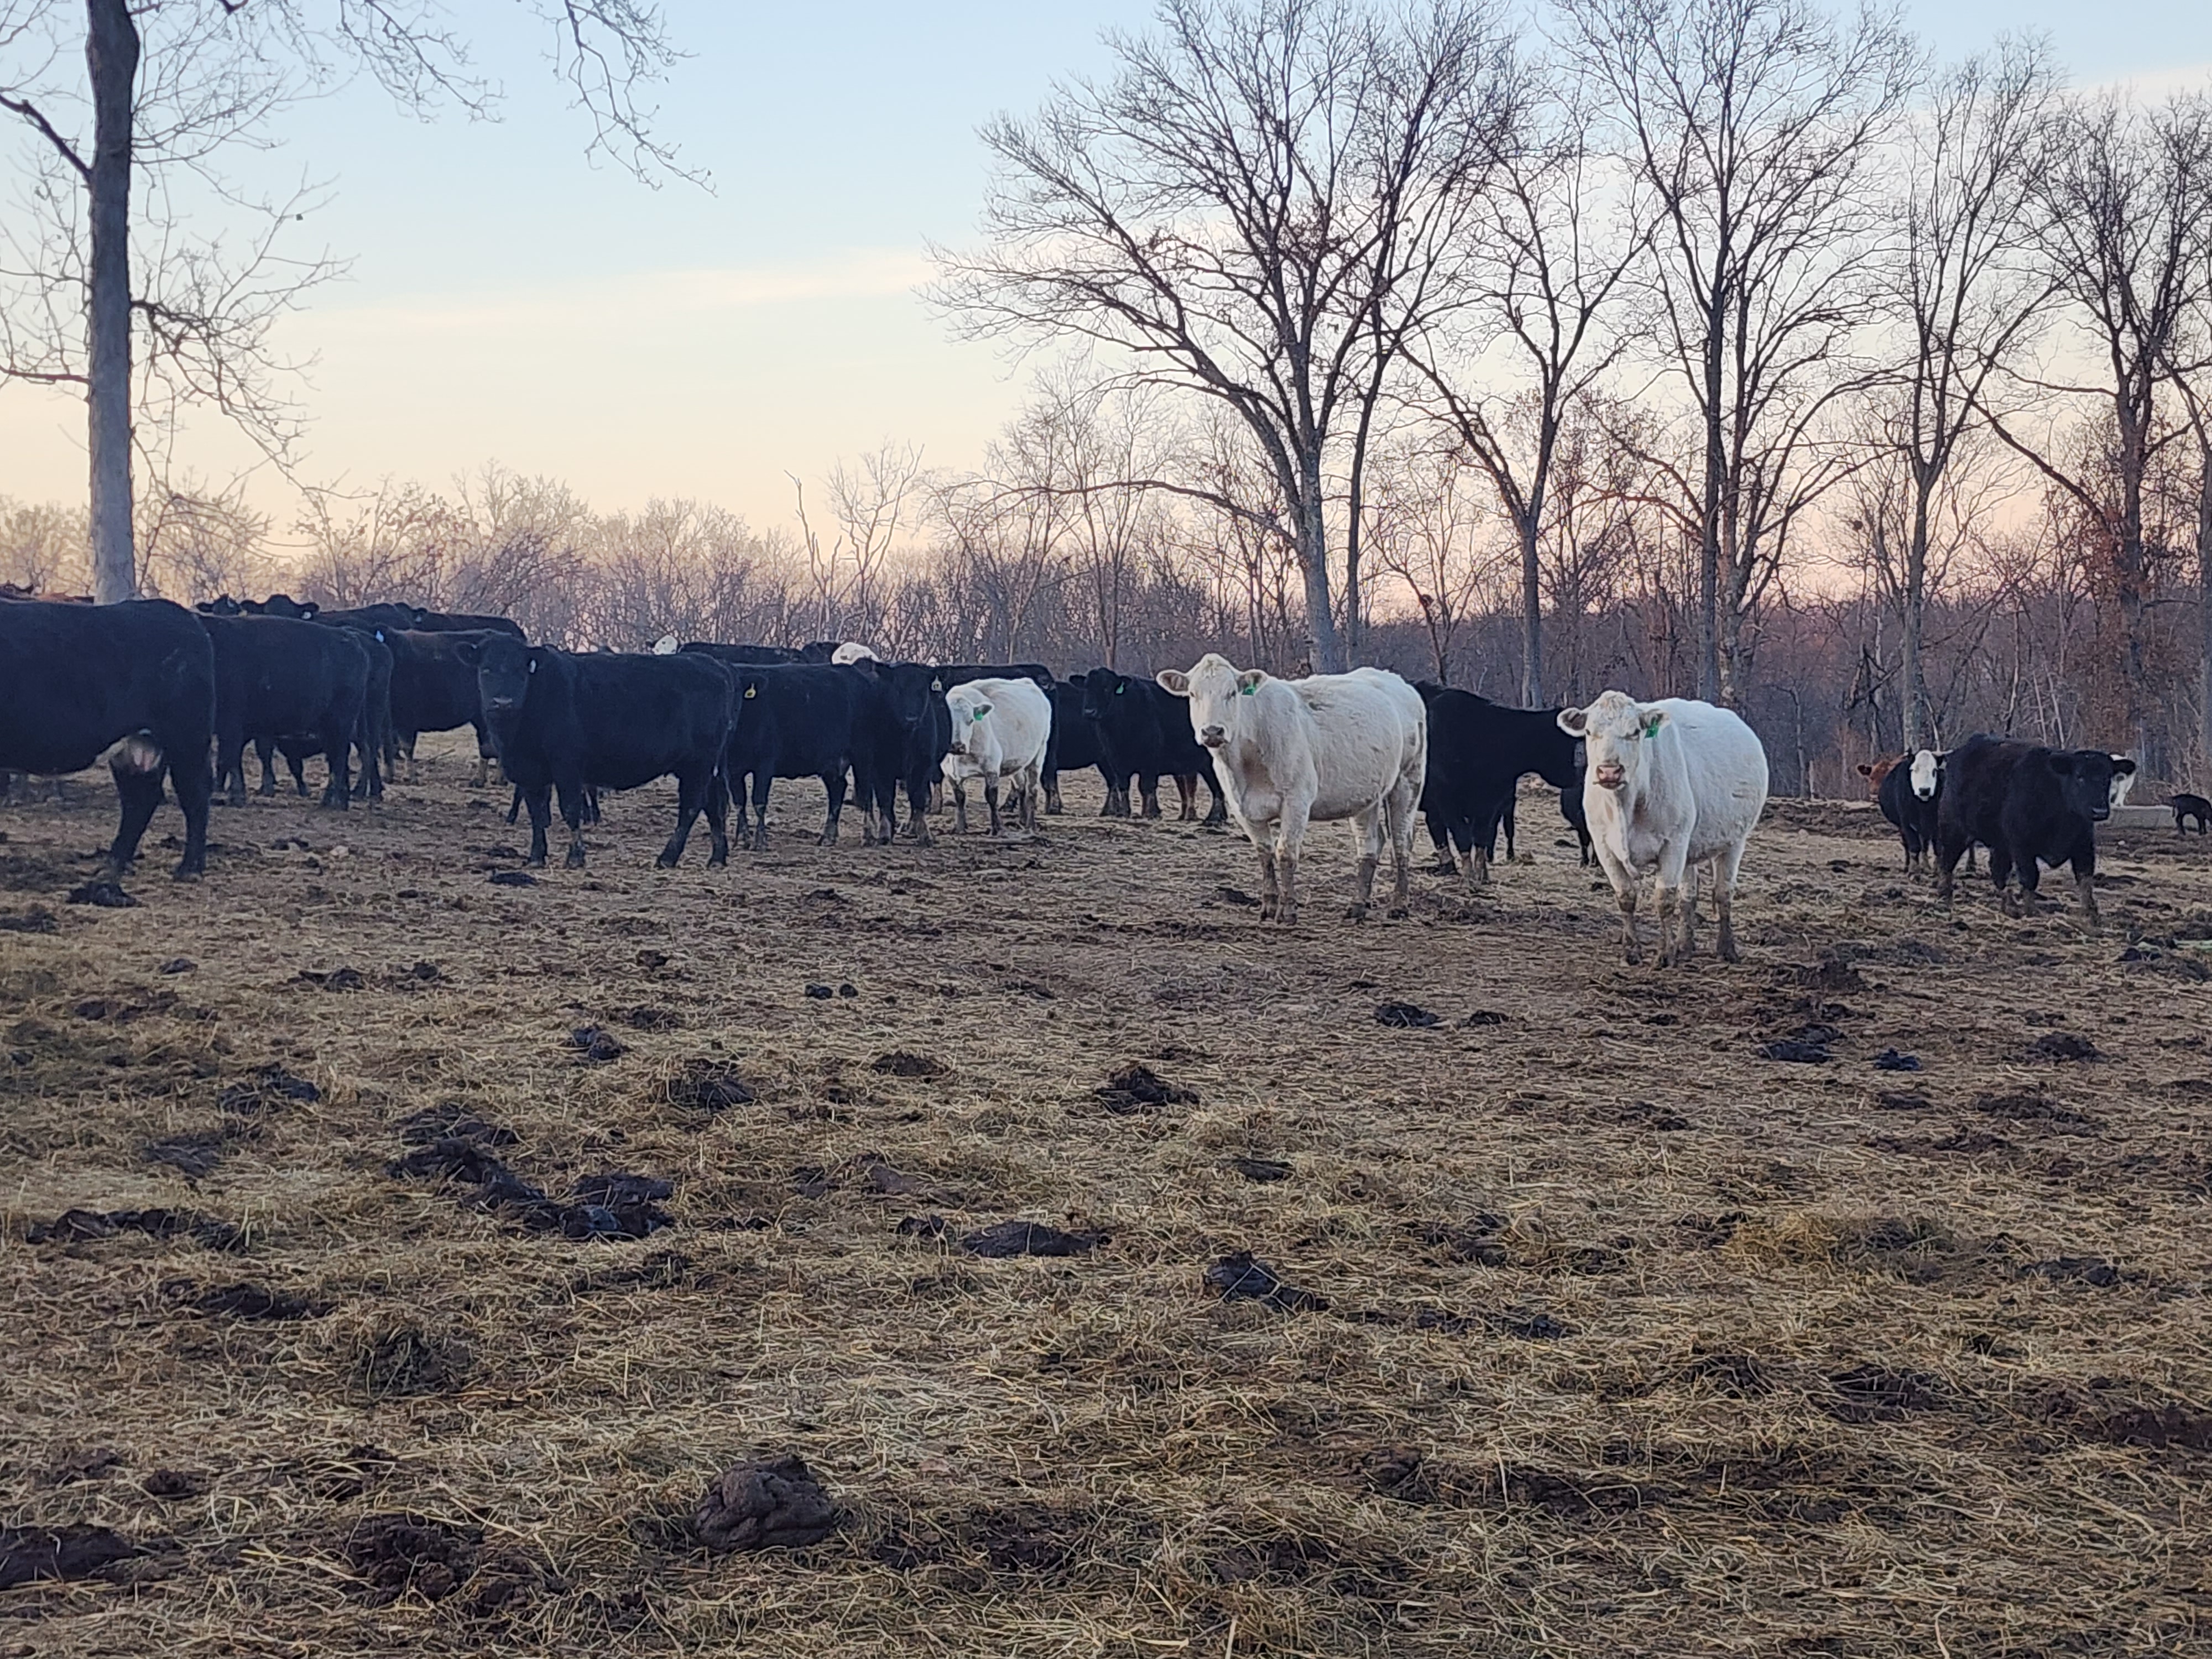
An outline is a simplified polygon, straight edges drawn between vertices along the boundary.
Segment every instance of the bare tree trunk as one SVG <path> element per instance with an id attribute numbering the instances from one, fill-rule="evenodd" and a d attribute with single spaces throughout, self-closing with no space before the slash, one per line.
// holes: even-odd
<path id="1" fill-rule="evenodd" d="M 1723 419 L 1723 356 L 1725 342 L 1724 324 L 1717 314 L 1709 319 L 1704 367 L 1705 429 L 1699 552 L 1698 697 L 1709 702 L 1719 702 L 1722 692 L 1719 606 L 1719 567 L 1722 500 L 1726 465 Z"/>
<path id="2" fill-rule="evenodd" d="M 1297 514 L 1297 550 L 1305 595 L 1313 672 L 1318 673 L 1340 673 L 1346 666 L 1331 605 L 1326 527 L 1319 455 L 1301 457 L 1301 496 Z"/>
<path id="3" fill-rule="evenodd" d="M 1926 690 L 1922 651 L 1925 611 L 1929 498 L 1935 483 L 1934 477 L 1921 477 L 1921 468 L 1914 468 L 1914 514 L 1906 555 L 1901 650 L 1903 747 L 1909 753 L 1930 742 L 1930 716 Z"/>
<path id="4" fill-rule="evenodd" d="M 2197 550 L 2199 567 L 2200 697 L 2198 743 L 2200 764 L 2206 769 L 2197 775 L 2200 790 L 2208 775 L 2212 775 L 2212 443 L 2201 443 L 2197 532 Z"/>
<path id="5" fill-rule="evenodd" d="M 87 58 L 94 103 L 95 143 L 89 171 L 88 436 L 91 544 L 96 599 L 106 604 L 132 599 L 137 590 L 132 522 L 131 276 L 128 241 L 135 91 L 141 43 L 126 0 L 88 0 Z"/>
<path id="6" fill-rule="evenodd" d="M 1522 658 L 1521 698 L 1523 708 L 1539 708 L 1545 705 L 1538 511 L 1532 511 L 1518 527 L 1521 560 Z"/>

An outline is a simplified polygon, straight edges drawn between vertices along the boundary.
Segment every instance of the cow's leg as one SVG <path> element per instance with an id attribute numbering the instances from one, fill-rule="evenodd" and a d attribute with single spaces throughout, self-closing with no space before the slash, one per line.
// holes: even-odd
<path id="1" fill-rule="evenodd" d="M 2001 835 L 1998 842 L 1990 847 L 1988 873 L 1998 896 L 2001 911 L 2008 915 L 2024 915 L 2024 906 L 2017 904 L 2007 883 L 2014 872 L 2013 854 Z M 2035 888 L 2029 874 L 2035 870 L 2032 854 L 2020 872 L 2021 891 L 2032 898 Z"/>
<path id="2" fill-rule="evenodd" d="M 1936 896 L 1948 911 L 1952 906 L 1954 886 L 1954 874 L 1962 854 L 1968 850 L 1971 843 L 1949 827 L 1939 821 L 1935 848 Z"/>
<path id="3" fill-rule="evenodd" d="M 1269 823 L 1254 823 L 1248 829 L 1261 866 L 1261 919 L 1264 921 L 1276 919 L 1279 912 L 1280 898 L 1278 864 L 1274 846 L 1275 825 Z"/>
<path id="4" fill-rule="evenodd" d="M 175 880 L 195 879 L 204 872 L 209 813 L 214 777 L 207 764 L 204 743 L 197 745 L 188 741 L 176 745 L 175 752 L 185 755 L 185 764 L 180 769 L 173 763 L 168 769 L 169 780 L 185 823 L 186 831 L 182 855 L 172 875 Z M 155 775 L 154 801 L 158 805 L 160 774 Z"/>
<path id="5" fill-rule="evenodd" d="M 1196 821 L 1198 815 L 1194 805 L 1197 784 L 1195 774 L 1177 774 L 1175 780 L 1179 799 L 1178 822 Z"/>
<path id="6" fill-rule="evenodd" d="M 222 733 L 218 738 L 215 787 L 221 789 L 227 787 L 228 802 L 232 807 L 243 806 L 246 799 L 243 769 L 244 734 L 240 731 Z"/>
<path id="7" fill-rule="evenodd" d="M 1425 813 L 1425 823 L 1436 855 L 1434 873 L 1447 874 L 1454 872 L 1459 866 L 1455 856 L 1443 815 L 1439 809 L 1431 806 Z"/>
<path id="8" fill-rule="evenodd" d="M 2101 921 L 2095 897 L 2094 880 L 2095 862 L 2094 842 L 2086 836 L 2070 859 L 2077 893 L 2087 923 L 2087 930 L 2094 936 L 2100 933 Z"/>
<path id="9" fill-rule="evenodd" d="M 525 791 L 518 785 L 517 794 L 521 803 L 527 806 L 532 831 L 532 840 L 527 862 L 531 866 L 544 867 L 547 856 L 547 831 L 550 820 L 550 786 L 541 785 Z"/>
<path id="10" fill-rule="evenodd" d="M 1712 863 L 1715 902 L 1718 921 L 1717 951 L 1723 960 L 1732 963 L 1741 960 L 1733 927 L 1733 903 L 1738 876 L 1746 843 L 1739 840 L 1715 857 Z"/>
<path id="11" fill-rule="evenodd" d="M 136 856 L 143 835 L 162 799 L 161 771 L 157 763 L 150 773 L 119 757 L 110 763 L 118 799 L 119 813 L 118 831 L 101 866 L 101 875 L 109 881 L 119 882 Z"/>
<path id="12" fill-rule="evenodd" d="M 662 868 L 674 868 L 680 861 L 696 819 L 704 807 L 708 785 L 697 769 L 678 775 L 678 815 L 675 830 L 655 861 Z"/>
<path id="13" fill-rule="evenodd" d="M 473 727 L 477 739 L 477 762 L 469 781 L 469 787 L 483 788 L 489 785 L 493 751 L 488 739 L 488 734 L 481 726 Z"/>
<path id="14" fill-rule="evenodd" d="M 847 791 L 847 775 L 842 766 L 833 773 L 821 775 L 828 799 L 828 808 L 824 828 L 817 844 L 834 847 L 837 842 L 843 805 Z"/>
<path id="15" fill-rule="evenodd" d="M 1695 885 L 1686 867 L 1687 847 L 1686 840 L 1662 848 L 1655 879 L 1655 902 L 1660 933 L 1659 965 L 1664 967 L 1687 961 L 1692 939 Z M 1681 914 L 1686 903 L 1692 913 L 1687 919 Z"/>
<path id="16" fill-rule="evenodd" d="M 586 856 L 583 828 L 588 797 L 584 781 L 557 780 L 556 784 L 562 816 L 569 831 L 569 843 L 564 861 L 566 867 L 585 868 Z"/>
<path id="17" fill-rule="evenodd" d="M 1403 915 L 1410 902 L 1410 880 L 1414 836 L 1414 818 L 1419 792 L 1419 780 L 1402 780 L 1386 801 L 1385 826 L 1394 859 L 1394 914 Z"/>
<path id="18" fill-rule="evenodd" d="M 1063 805 L 1059 780 L 1059 772 L 1056 768 L 1043 776 L 1042 782 L 1044 792 L 1044 812 L 1048 815 L 1058 816 L 1063 814 Z"/>
<path id="19" fill-rule="evenodd" d="M 301 799 L 307 798 L 309 793 L 304 775 L 304 757 L 298 754 L 288 753 L 286 757 L 288 766 L 295 784 L 295 794 Z"/>
<path id="20" fill-rule="evenodd" d="M 263 773 L 257 793 L 265 797 L 272 797 L 276 793 L 276 777 L 274 765 L 274 744 L 268 738 L 256 738 L 253 746 Z"/>
<path id="21" fill-rule="evenodd" d="M 349 806 L 351 794 L 349 770 L 351 745 L 347 733 L 342 730 L 326 734 L 325 753 L 328 778 L 321 803 L 324 807 L 344 810 Z"/>
<path id="22" fill-rule="evenodd" d="M 1297 916 L 1296 875 L 1311 802 L 1294 799 L 1287 801 L 1277 823 L 1276 848 L 1277 881 L 1279 884 L 1278 920 L 1286 924 L 1295 922 Z"/>
<path id="23" fill-rule="evenodd" d="M 752 797 L 754 825 L 750 848 L 756 852 L 765 851 L 767 833 L 767 811 L 774 779 L 773 767 L 764 764 L 754 774 Z"/>
<path id="24" fill-rule="evenodd" d="M 993 773 L 983 779 L 983 794 L 988 811 L 989 828 L 988 833 L 990 837 L 999 837 L 1002 832 L 1000 780 L 996 774 Z"/>
<path id="25" fill-rule="evenodd" d="M 1635 871 L 1616 860 L 1605 842 L 1593 840 L 1593 849 L 1599 865 L 1612 884 L 1621 921 L 1620 941 L 1626 962 L 1633 965 L 1642 961 L 1642 950 L 1637 932 L 1638 886 Z"/>
<path id="26" fill-rule="evenodd" d="M 906 781 L 908 815 L 908 832 L 911 840 L 918 846 L 933 846 L 933 836 L 927 820 L 927 811 L 931 786 L 927 778 L 910 775 Z"/>
<path id="27" fill-rule="evenodd" d="M 1038 804 L 1042 779 L 1038 773 L 1030 770 L 1024 775 L 1022 823 L 1024 829 L 1032 836 L 1039 831 Z"/>
<path id="28" fill-rule="evenodd" d="M 947 781 L 955 811 L 954 834 L 964 836 L 969 833 L 966 809 L 965 778 L 953 777 Z"/>
<path id="29" fill-rule="evenodd" d="M 709 828 L 711 844 L 708 868 L 726 866 L 729 852 L 726 818 L 729 794 L 726 782 L 718 764 L 708 781 L 705 793 L 704 808 Z"/>
<path id="30" fill-rule="evenodd" d="M 1228 820 L 1226 799 L 1211 765 L 1201 776 L 1211 794 L 1211 803 L 1202 827 L 1215 827 L 1224 825 Z"/>
<path id="31" fill-rule="evenodd" d="M 1352 821 L 1358 855 L 1355 898 L 1346 913 L 1348 920 L 1363 921 L 1370 908 L 1373 885 L 1383 837 L 1383 809 L 1379 802 L 1357 816 Z"/>
<path id="32" fill-rule="evenodd" d="M 1518 784 L 1517 779 L 1505 797 L 1501 818 L 1501 823 L 1506 847 L 1506 855 L 1509 864 L 1516 861 L 1516 808 Z"/>
<path id="33" fill-rule="evenodd" d="M 1149 819 L 1158 819 L 1162 816 L 1158 798 L 1158 776 L 1139 776 L 1139 781 L 1143 817 Z"/>

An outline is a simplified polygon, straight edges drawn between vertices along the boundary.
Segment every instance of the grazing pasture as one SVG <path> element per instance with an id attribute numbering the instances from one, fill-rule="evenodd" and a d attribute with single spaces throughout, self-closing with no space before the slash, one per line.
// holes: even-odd
<path id="1" fill-rule="evenodd" d="M 1736 913 L 1745 960 L 1660 970 L 1621 964 L 1612 892 L 1581 867 L 1550 789 L 1520 802 L 1524 850 L 1480 896 L 1424 869 L 1405 921 L 1342 921 L 1354 869 L 1342 826 L 1316 825 L 1304 921 L 1263 929 L 1243 839 L 1193 823 L 1101 817 L 1096 775 L 1066 774 L 1066 810 L 1036 836 L 817 847 L 818 785 L 780 788 L 770 852 L 657 870 L 673 786 L 607 795 L 588 870 L 530 872 L 465 731 L 422 739 L 421 778 L 343 816 L 284 796 L 216 811 L 205 880 L 169 883 L 159 814 L 121 909 L 68 904 L 113 828 L 106 777 L 0 808 L 0 1139 L 7 1178 L 0 1259 L 0 1584 L 35 1551 L 84 1575 L 0 1589 L 0 1652 L 1164 1656 L 2175 1654 L 2211 1643 L 2212 853 L 2166 830 L 2104 836 L 2105 937 L 2085 939 L 2069 904 L 2008 920 L 1970 880 L 1946 919 L 1873 807 L 1775 802 L 1748 846 Z"/>

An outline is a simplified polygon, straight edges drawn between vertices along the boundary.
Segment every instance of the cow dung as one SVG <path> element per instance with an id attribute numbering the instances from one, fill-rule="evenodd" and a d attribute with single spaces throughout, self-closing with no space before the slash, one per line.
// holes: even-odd
<path id="1" fill-rule="evenodd" d="M 533 887 L 538 884 L 537 878 L 525 871 L 514 870 L 503 870 L 493 873 L 487 878 L 489 884 L 508 887 Z"/>
<path id="2" fill-rule="evenodd" d="M 188 957 L 178 957 L 165 961 L 160 964 L 157 971 L 164 975 L 179 975 L 194 970 L 198 964 Z"/>
<path id="3" fill-rule="evenodd" d="M 627 1051 L 626 1047 L 608 1032 L 595 1025 L 588 1025 L 573 1030 L 568 1039 L 568 1045 L 578 1051 L 579 1064 L 601 1064 L 611 1062 L 623 1056 Z"/>
<path id="4" fill-rule="evenodd" d="M 106 1527 L 73 1522 L 58 1527 L 0 1527 L 0 1589 L 37 1580 L 70 1580 L 93 1577 L 112 1565 L 137 1554 L 137 1546 Z"/>
<path id="5" fill-rule="evenodd" d="M 1286 1181 L 1294 1172 L 1292 1165 L 1286 1162 L 1239 1156 L 1229 1159 L 1229 1167 L 1249 1181 L 1262 1184 Z"/>
<path id="6" fill-rule="evenodd" d="M 1194 1091 L 1167 1082 L 1139 1062 L 1130 1062 L 1110 1074 L 1105 1084 L 1093 1092 L 1108 1111 L 1124 1115 L 1152 1110 L 1169 1104 L 1197 1104 L 1199 1097 Z"/>
<path id="7" fill-rule="evenodd" d="M 321 1310 L 306 1297 L 250 1283 L 202 1287 L 179 1282 L 164 1288 L 203 1315 L 230 1317 L 250 1322 L 293 1322 L 314 1317 Z"/>
<path id="8" fill-rule="evenodd" d="M 830 1000 L 836 994 L 831 986 L 817 982 L 809 982 L 805 987 L 804 994 L 809 1000 Z"/>
<path id="9" fill-rule="evenodd" d="M 1376 1024 L 1388 1027 L 1405 1029 L 1422 1029 L 1437 1026 L 1440 1022 L 1438 1016 L 1410 1002 L 1388 1000 L 1378 1004 L 1373 1012 Z"/>
<path id="10" fill-rule="evenodd" d="M 1902 1053 L 1894 1048 L 1886 1048 L 1872 1062 L 1875 1068 L 1881 1071 L 1896 1073 L 1919 1072 L 1922 1068 L 1922 1062 L 1916 1056 Z"/>
<path id="11" fill-rule="evenodd" d="M 684 1073 L 667 1083 L 664 1091 L 670 1104 L 690 1109 L 713 1112 L 754 1103 L 757 1092 L 726 1062 L 701 1059 L 687 1062 Z"/>
<path id="12" fill-rule="evenodd" d="M 410 1512 L 368 1514 L 358 1520 L 343 1547 L 346 1560 L 359 1583 L 349 1588 L 376 1605 L 386 1604 L 411 1590 L 434 1602 L 453 1593 L 472 1571 L 482 1532 L 475 1528 L 462 1529 Z"/>
<path id="13" fill-rule="evenodd" d="M 2101 1052 L 2090 1040 L 2069 1033 L 2053 1031 L 2040 1037 L 2030 1045 L 2030 1052 L 2036 1058 L 2057 1061 L 2089 1061 L 2103 1058 Z"/>
<path id="14" fill-rule="evenodd" d="M 140 902 L 112 881 L 95 880 L 71 889 L 66 895 L 66 902 L 71 904 L 87 905 L 100 908 L 136 908 Z"/>
<path id="15" fill-rule="evenodd" d="M 693 1528 L 702 1545 L 715 1552 L 800 1547 L 820 1541 L 836 1529 L 841 1518 L 836 1504 L 799 1455 L 789 1455 L 743 1462 L 726 1468 L 709 1484 L 693 1512 Z"/>
<path id="16" fill-rule="evenodd" d="M 1287 1284 L 1249 1252 L 1238 1252 L 1224 1257 L 1205 1270 L 1205 1283 L 1219 1292 L 1224 1300 L 1256 1299 L 1278 1312 L 1323 1311 L 1329 1306 L 1328 1299 L 1317 1293 Z"/>
<path id="17" fill-rule="evenodd" d="M 321 1090 L 313 1083 L 292 1074 L 280 1064 L 272 1063 L 263 1066 L 246 1079 L 226 1085 L 219 1094 L 216 1103 L 219 1109 L 236 1115 L 256 1115 L 281 1103 L 313 1103 L 321 1100 Z"/>
<path id="18" fill-rule="evenodd" d="M 156 1500 L 173 1501 L 198 1497 L 204 1489 L 204 1481 L 201 1477 L 189 1472 L 169 1468 L 151 1471 L 140 1483 L 141 1490 Z"/>
<path id="19" fill-rule="evenodd" d="M 49 934 L 58 932 L 58 924 L 52 912 L 42 906 L 33 906 L 22 912 L 0 915 L 0 932 Z"/>
<path id="20" fill-rule="evenodd" d="M 1824 1043 L 1792 1039 L 1782 1039 L 1761 1045 L 1758 1051 L 1760 1058 L 1774 1061 L 1810 1064 L 1826 1064 L 1833 1058 Z"/>
<path id="21" fill-rule="evenodd" d="M 871 1069 L 884 1074 L 902 1078 L 931 1079 L 942 1079 L 949 1074 L 950 1067 L 943 1061 L 934 1057 L 902 1049 L 894 1049 L 878 1055 L 871 1064 Z"/>
<path id="22" fill-rule="evenodd" d="M 1042 1224 L 1010 1218 L 962 1237 L 959 1247 L 972 1255 L 991 1260 L 1027 1255 L 1047 1257 L 1070 1257 L 1085 1254 L 1109 1240 L 1103 1233 L 1073 1233 Z"/>

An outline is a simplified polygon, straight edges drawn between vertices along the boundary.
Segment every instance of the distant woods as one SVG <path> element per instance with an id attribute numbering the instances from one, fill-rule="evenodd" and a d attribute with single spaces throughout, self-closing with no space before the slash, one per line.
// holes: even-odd
<path id="1" fill-rule="evenodd" d="M 1780 789 L 1845 793 L 1860 759 L 1984 728 L 2134 751 L 2152 778 L 2212 779 L 2212 97 L 2073 90 L 2032 41 L 1936 66 L 1888 14 L 1793 0 L 1553 0 L 1534 19 L 1484 0 L 1166 0 L 1148 31 L 1109 40 L 1105 70 L 981 128 L 990 194 L 974 244 L 941 250 L 933 297 L 951 328 L 1028 357 L 1034 393 L 972 471 L 932 466 L 917 433 L 793 485 L 788 515 L 759 526 L 696 502 L 597 513 L 556 483 L 491 472 L 441 490 L 407 485 L 323 504 L 276 537 L 222 493 L 156 488 L 134 514 L 142 581 L 179 596 L 273 586 L 340 603 L 403 593 L 448 608 L 506 610 L 544 638 L 634 649 L 662 635 L 785 642 L 840 636 L 912 657 L 1155 668 L 1215 648 L 1282 672 L 1372 660 L 1520 702 L 1585 698 L 1606 686 L 1723 699 L 1760 730 Z M 81 516 L 22 507 L 0 523 L 0 579 L 83 586 Z"/>

